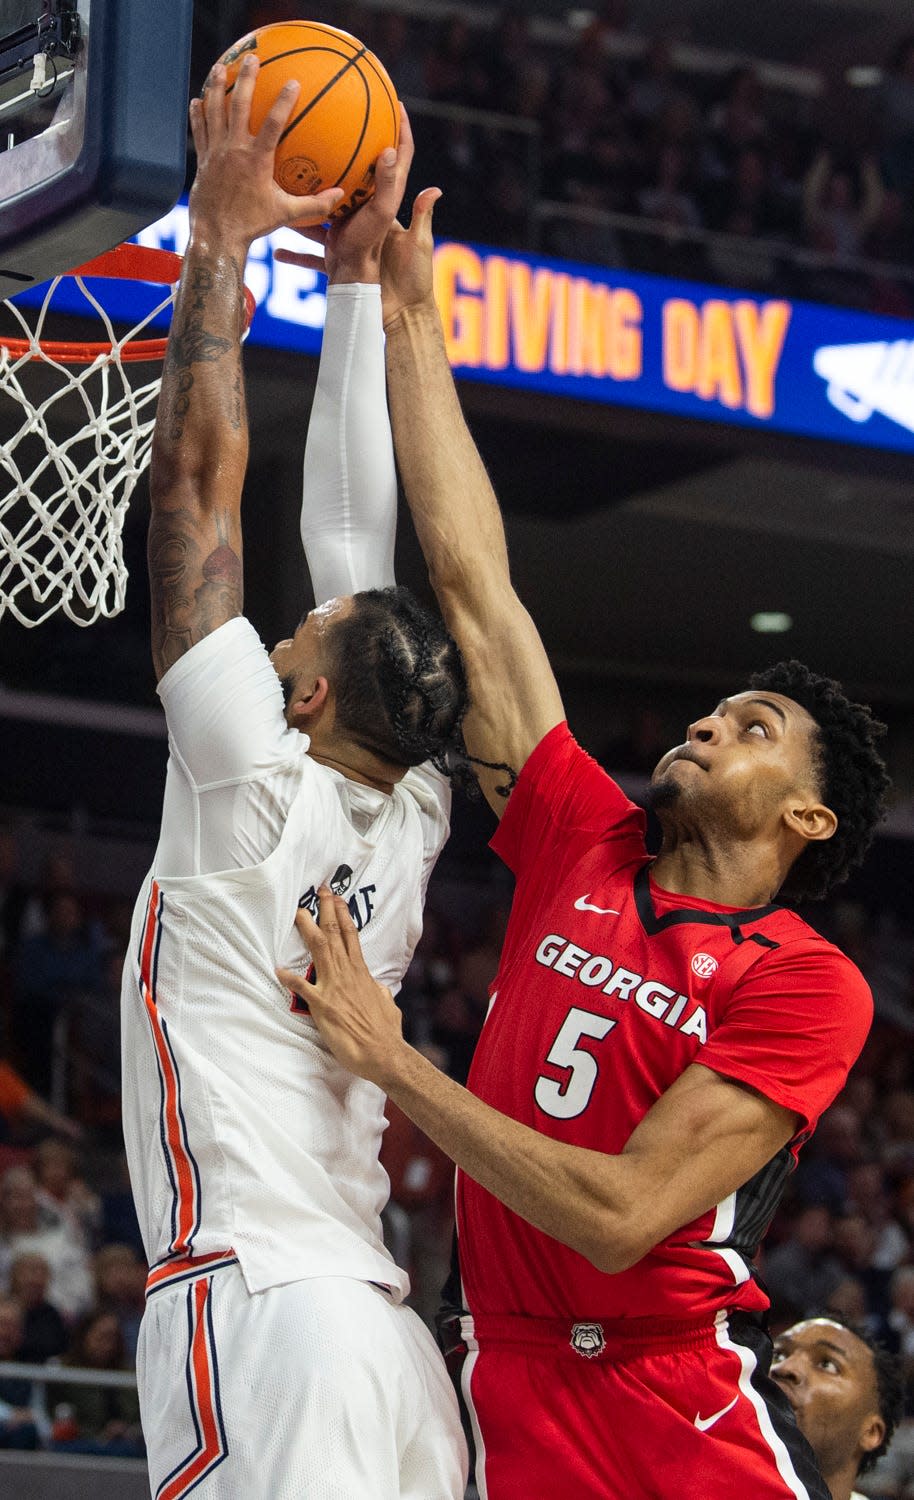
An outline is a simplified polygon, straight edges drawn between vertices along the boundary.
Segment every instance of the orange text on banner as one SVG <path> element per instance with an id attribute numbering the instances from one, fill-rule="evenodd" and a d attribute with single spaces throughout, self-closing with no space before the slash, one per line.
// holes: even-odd
<path id="1" fill-rule="evenodd" d="M 640 298 L 629 289 L 618 289 L 564 272 L 497 255 L 482 256 L 464 244 L 444 243 L 435 252 L 435 294 L 442 317 L 450 363 L 472 369 L 502 370 L 512 364 L 523 372 L 596 377 L 624 381 L 639 379 L 643 371 L 643 310 Z"/>
<path id="2" fill-rule="evenodd" d="M 731 409 L 744 409 L 759 419 L 769 419 L 775 411 L 775 383 L 791 314 L 790 303 L 772 300 L 761 304 L 747 299 L 730 302 L 719 298 L 700 303 L 681 297 L 667 299 L 663 308 L 663 379 L 668 389 L 693 394 L 706 401 L 716 401 Z"/>

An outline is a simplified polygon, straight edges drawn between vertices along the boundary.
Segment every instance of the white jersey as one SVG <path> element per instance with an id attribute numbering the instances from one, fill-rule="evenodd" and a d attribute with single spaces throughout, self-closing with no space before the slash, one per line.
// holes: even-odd
<path id="1" fill-rule="evenodd" d="M 408 772 L 391 796 L 351 781 L 310 758 L 307 737 L 286 727 L 280 684 L 253 626 L 238 617 L 187 651 L 159 683 L 169 727 L 169 763 L 160 843 L 136 907 L 122 994 L 124 1124 L 127 1155 L 147 1255 L 152 1265 L 173 1257 L 235 1251 L 250 1292 L 314 1276 L 345 1276 L 383 1283 L 400 1299 L 409 1283 L 383 1246 L 379 1216 L 390 1186 L 377 1158 L 384 1123 L 382 1091 L 341 1068 L 327 1051 L 306 1011 L 276 980 L 276 964 L 304 968 L 310 962 L 293 924 L 299 905 L 316 911 L 316 888 L 325 881 L 347 896 L 371 973 L 396 991 L 419 938 L 426 881 L 448 833 L 449 787 L 429 766 Z"/>

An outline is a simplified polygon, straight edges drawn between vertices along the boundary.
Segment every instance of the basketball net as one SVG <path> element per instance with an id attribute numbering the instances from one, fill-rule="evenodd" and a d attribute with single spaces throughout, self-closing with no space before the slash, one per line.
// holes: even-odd
<path id="1" fill-rule="evenodd" d="M 51 281 L 39 308 L 25 309 L 8 300 L 2 304 L 22 333 L 13 338 L 0 331 L 0 418 L 5 435 L 12 411 L 16 429 L 0 445 L 0 616 L 8 610 L 23 626 L 34 627 L 59 610 L 81 627 L 123 610 L 127 578 L 122 540 L 125 515 L 136 483 L 149 461 L 166 338 L 141 336 L 175 298 L 182 259 L 174 253 L 127 244 Z M 101 323 L 105 338 L 95 343 L 50 340 L 43 337 L 55 295 L 65 277 L 72 278 Z M 117 334 L 98 292 L 87 285 L 86 278 L 116 278 L 167 285 L 167 290 L 128 332 Z M 152 370 L 132 381 L 130 366 L 144 362 Z M 246 291 L 248 324 L 254 309 L 253 297 Z"/>

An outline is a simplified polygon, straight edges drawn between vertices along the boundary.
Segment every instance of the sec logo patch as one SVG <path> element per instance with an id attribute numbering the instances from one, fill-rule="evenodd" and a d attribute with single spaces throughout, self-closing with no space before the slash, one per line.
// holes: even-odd
<path id="1" fill-rule="evenodd" d="M 691 959 L 691 968 L 697 977 L 704 979 L 710 978 L 718 969 L 718 961 L 712 956 L 706 953 L 696 953 Z"/>

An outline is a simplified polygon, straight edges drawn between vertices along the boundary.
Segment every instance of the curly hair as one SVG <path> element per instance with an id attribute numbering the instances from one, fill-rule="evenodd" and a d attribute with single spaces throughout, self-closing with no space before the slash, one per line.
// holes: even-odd
<path id="1" fill-rule="evenodd" d="M 778 896 L 791 903 L 823 899 L 833 888 L 848 878 L 851 870 L 862 862 L 884 813 L 889 780 L 884 763 L 875 746 L 886 730 L 867 706 L 851 702 L 835 680 L 815 674 L 796 659 L 776 664 L 750 677 L 749 688 L 778 692 L 802 706 L 815 721 L 814 766 L 822 799 L 836 815 L 839 824 L 831 840 L 810 843 L 791 868 Z"/>
<path id="2" fill-rule="evenodd" d="M 361 747 L 389 762 L 410 767 L 431 759 L 446 774 L 450 753 L 461 750 L 461 724 L 469 702 L 462 655 L 439 616 L 424 608 L 410 591 L 402 586 L 363 591 L 353 596 L 354 609 L 333 624 L 328 644 L 334 666 L 337 721 Z"/>

